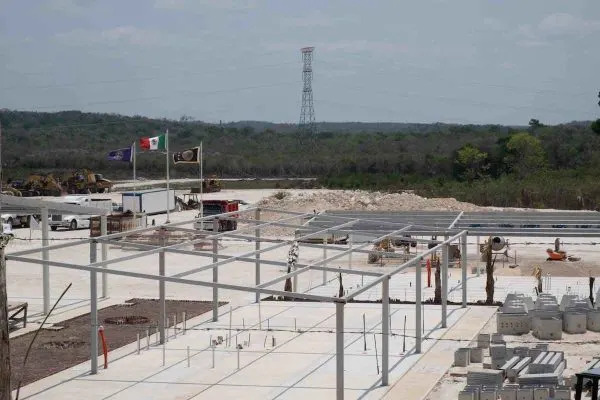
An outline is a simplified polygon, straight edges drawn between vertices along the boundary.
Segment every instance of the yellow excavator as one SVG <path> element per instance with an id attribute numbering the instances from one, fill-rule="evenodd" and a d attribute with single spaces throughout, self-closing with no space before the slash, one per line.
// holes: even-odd
<path id="1" fill-rule="evenodd" d="M 92 170 L 85 169 L 75 171 L 72 175 L 68 177 L 63 185 L 67 193 L 72 194 L 102 193 L 110 191 L 113 185 L 112 181 L 106 179 L 100 174 L 94 173 Z"/>

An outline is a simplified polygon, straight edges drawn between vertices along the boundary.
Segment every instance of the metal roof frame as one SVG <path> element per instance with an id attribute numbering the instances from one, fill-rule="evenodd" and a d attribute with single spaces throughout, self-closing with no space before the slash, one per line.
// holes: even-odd
<path id="1" fill-rule="evenodd" d="M 51 201 L 34 198 L 14 196 L 10 195 L 0 194 L 0 211 L 4 214 L 17 214 L 21 215 L 40 214 L 43 209 L 47 209 L 49 214 L 65 214 L 65 213 L 77 215 L 108 215 L 112 211 L 100 208 L 61 203 L 57 201 Z"/>

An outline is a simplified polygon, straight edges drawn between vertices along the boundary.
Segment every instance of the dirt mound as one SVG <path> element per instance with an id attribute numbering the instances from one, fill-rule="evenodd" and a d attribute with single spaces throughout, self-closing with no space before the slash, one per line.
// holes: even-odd
<path id="1" fill-rule="evenodd" d="M 315 192 L 289 191 L 281 191 L 258 202 L 259 207 L 282 209 L 301 212 L 335 210 L 399 211 L 410 210 L 475 211 L 481 210 L 484 208 L 468 203 L 460 202 L 453 198 L 425 198 L 409 192 L 394 193 L 372 192 L 357 190 L 324 190 Z"/>

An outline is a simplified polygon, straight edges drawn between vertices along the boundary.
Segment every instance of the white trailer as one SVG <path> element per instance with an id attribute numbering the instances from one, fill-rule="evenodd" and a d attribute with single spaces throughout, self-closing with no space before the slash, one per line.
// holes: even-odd
<path id="1" fill-rule="evenodd" d="M 167 213 L 167 208 L 171 211 L 175 210 L 175 191 L 171 189 L 168 193 L 166 189 L 151 189 L 134 192 L 128 192 L 122 193 L 123 212 L 131 211 L 138 213 L 142 212 L 148 215 L 152 214 Z"/>

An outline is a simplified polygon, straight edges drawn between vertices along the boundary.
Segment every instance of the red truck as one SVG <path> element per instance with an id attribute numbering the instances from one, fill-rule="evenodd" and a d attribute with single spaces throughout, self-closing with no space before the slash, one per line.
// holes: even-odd
<path id="1" fill-rule="evenodd" d="M 239 201 L 221 200 L 203 200 L 203 212 L 205 217 L 215 215 L 237 211 L 239 210 Z M 219 232 L 228 231 L 232 231 L 237 229 L 237 221 L 226 219 L 219 220 Z M 213 230 L 213 225 L 212 221 L 204 221 L 204 230 Z M 194 224 L 194 229 L 201 229 L 201 222 L 197 220 Z M 229 216 L 232 217 L 237 218 L 239 214 L 234 214 Z"/>

